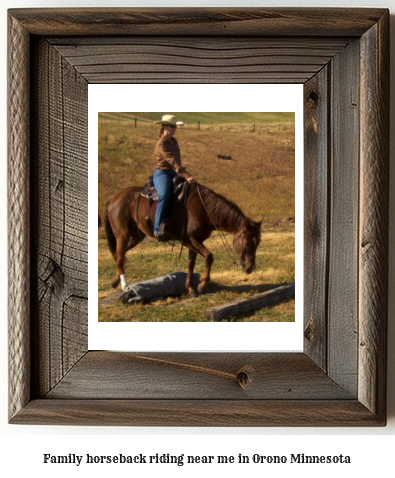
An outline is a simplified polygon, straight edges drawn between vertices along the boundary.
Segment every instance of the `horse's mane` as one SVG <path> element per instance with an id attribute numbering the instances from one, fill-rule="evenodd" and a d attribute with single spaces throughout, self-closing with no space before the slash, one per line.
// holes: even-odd
<path id="1" fill-rule="evenodd" d="M 225 222 L 232 228 L 238 225 L 246 217 L 238 205 L 224 196 L 203 185 L 199 184 L 198 186 L 206 207 L 215 221 L 219 224 Z"/>

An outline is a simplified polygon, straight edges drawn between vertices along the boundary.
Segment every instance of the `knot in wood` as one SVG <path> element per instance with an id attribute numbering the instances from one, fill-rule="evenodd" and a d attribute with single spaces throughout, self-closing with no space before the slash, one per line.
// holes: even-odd
<path id="1" fill-rule="evenodd" d="M 311 322 L 309 322 L 306 327 L 304 333 L 304 335 L 305 339 L 310 341 L 313 337 L 314 333 L 313 328 L 313 326 Z"/>
<path id="2" fill-rule="evenodd" d="M 311 91 L 309 94 L 309 100 L 313 102 L 315 105 L 318 102 L 319 98 L 319 96 L 317 92 L 315 91 Z"/>
<path id="3" fill-rule="evenodd" d="M 61 265 L 57 263 L 54 259 L 50 258 L 48 262 L 43 275 L 42 280 L 43 283 L 47 289 L 51 290 L 52 294 L 59 290 L 63 289 L 64 283 L 64 274 Z"/>

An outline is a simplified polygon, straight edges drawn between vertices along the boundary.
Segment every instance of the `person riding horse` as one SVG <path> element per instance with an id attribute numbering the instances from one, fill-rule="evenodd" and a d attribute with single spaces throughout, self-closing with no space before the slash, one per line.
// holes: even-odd
<path id="1" fill-rule="evenodd" d="M 261 229 L 262 221 L 258 222 L 248 218 L 234 202 L 198 183 L 182 166 L 180 150 L 174 136 L 178 122 L 173 115 L 165 115 L 156 123 L 161 125 L 161 133 L 155 149 L 157 168 L 154 174 L 154 183 L 160 200 L 154 204 L 158 206 L 150 208 L 151 198 L 142 195 L 142 186 L 131 186 L 114 195 L 107 203 L 104 223 L 109 248 L 117 266 L 117 272 L 111 286 L 115 288 L 120 284 L 124 292 L 128 290 L 128 282 L 125 275 L 125 257 L 127 252 L 143 241 L 144 237 L 154 237 L 158 240 L 163 240 L 160 236 L 160 225 L 166 215 L 171 225 L 167 233 L 170 240 L 179 241 L 189 250 L 187 276 L 185 285 L 190 295 L 194 297 L 207 291 L 210 281 L 211 268 L 214 260 L 213 255 L 204 243 L 215 230 L 233 234 L 233 248 L 239 258 L 243 271 L 248 274 L 254 271 L 256 264 L 256 252 L 261 240 Z M 173 179 L 178 173 L 191 183 L 184 202 L 175 202 L 171 210 L 165 212 L 170 198 Z M 205 259 L 205 269 L 196 285 L 194 278 L 194 270 L 198 253 Z M 156 224 L 153 231 L 151 224 Z"/>
<path id="2" fill-rule="evenodd" d="M 171 195 L 172 183 L 175 176 L 180 175 L 190 182 L 195 182 L 194 178 L 187 171 L 181 164 L 181 155 L 179 146 L 177 141 L 174 137 L 178 125 L 183 125 L 184 123 L 176 120 L 176 116 L 167 114 L 163 116 L 160 121 L 155 121 L 155 125 L 160 123 L 161 127 L 159 135 L 159 139 L 156 144 L 154 153 L 157 161 L 157 167 L 153 176 L 153 181 L 159 197 L 155 216 L 154 233 L 156 241 L 165 241 L 166 237 L 164 231 L 164 221 Z"/>

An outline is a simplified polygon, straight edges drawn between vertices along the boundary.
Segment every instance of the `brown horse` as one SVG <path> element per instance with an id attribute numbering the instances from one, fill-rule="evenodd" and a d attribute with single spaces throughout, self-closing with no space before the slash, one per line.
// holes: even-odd
<path id="1" fill-rule="evenodd" d="M 238 206 L 224 197 L 197 183 L 191 183 L 189 188 L 185 203 L 172 201 L 169 206 L 166 229 L 169 240 L 177 240 L 189 249 L 189 260 L 186 286 L 192 296 L 196 296 L 197 292 L 192 280 L 197 254 L 203 255 L 206 263 L 205 272 L 201 275 L 198 293 L 205 293 L 210 279 L 210 273 L 213 262 L 213 255 L 203 244 L 215 229 L 226 232 L 233 233 L 233 247 L 240 258 L 243 269 L 247 274 L 251 273 L 255 268 L 256 251 L 261 239 L 261 222 L 256 222 L 246 217 Z M 121 282 L 122 290 L 127 290 L 127 283 L 124 271 L 125 253 L 136 246 L 147 236 L 153 237 L 153 225 L 155 220 L 156 202 L 148 209 L 148 199 L 140 195 L 141 187 L 132 186 L 115 195 L 106 205 L 105 226 L 109 248 L 117 265 L 117 275 L 112 285 L 115 289 Z"/>

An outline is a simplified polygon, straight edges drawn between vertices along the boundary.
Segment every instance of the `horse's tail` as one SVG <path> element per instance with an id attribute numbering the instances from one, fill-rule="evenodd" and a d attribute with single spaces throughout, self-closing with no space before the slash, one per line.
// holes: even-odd
<path id="1" fill-rule="evenodd" d="M 116 248 L 117 244 L 115 235 L 114 235 L 109 219 L 108 207 L 110 202 L 106 203 L 105 218 L 104 222 L 107 240 L 109 249 L 111 253 L 115 260 Z"/>

